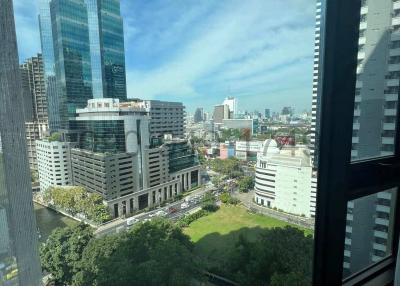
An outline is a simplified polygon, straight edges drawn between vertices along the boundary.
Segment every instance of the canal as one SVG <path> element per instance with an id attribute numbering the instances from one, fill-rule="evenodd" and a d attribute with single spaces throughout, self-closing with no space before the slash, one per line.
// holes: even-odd
<path id="1" fill-rule="evenodd" d="M 40 238 L 40 242 L 45 242 L 48 237 L 55 228 L 60 227 L 72 226 L 77 224 L 78 222 L 67 217 L 52 210 L 35 203 L 34 202 L 34 207 L 36 218 L 38 228 L 41 236 Z"/>

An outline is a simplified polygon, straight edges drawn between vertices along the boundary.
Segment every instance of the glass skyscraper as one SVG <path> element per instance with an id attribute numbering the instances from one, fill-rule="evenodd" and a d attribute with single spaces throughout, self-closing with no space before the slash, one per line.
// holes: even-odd
<path id="1" fill-rule="evenodd" d="M 50 130 L 57 130 L 60 126 L 60 116 L 58 111 L 59 101 L 59 97 L 57 91 L 56 84 L 57 84 L 55 76 L 55 65 L 52 30 L 50 10 L 50 0 L 39 0 L 39 16 L 38 16 L 40 32 L 41 41 L 42 55 L 44 67 L 45 80 L 46 86 L 46 93 L 48 105 L 48 116 L 49 126 Z"/>
<path id="2" fill-rule="evenodd" d="M 32 198 L 32 191 L 28 161 L 27 157 L 23 108 L 21 104 L 23 95 L 19 68 L 12 0 L 0 0 L 0 101 L 0 180 L 0 285 L 11 286 L 17 285 L 26 286 L 34 286 L 41 285 L 41 272 L 38 251 L 38 244 Z"/>
<path id="3" fill-rule="evenodd" d="M 59 110 L 61 121 L 61 129 L 69 129 L 69 118 L 75 117 L 76 109 L 85 107 L 88 100 L 92 98 L 92 84 L 91 63 L 88 26 L 86 4 L 81 0 L 54 0 L 50 2 L 50 9 L 53 41 L 57 87 L 60 96 L 59 105 Z"/>
<path id="4" fill-rule="evenodd" d="M 76 108 L 84 107 L 88 99 L 95 98 L 117 98 L 123 101 L 127 99 L 126 88 L 123 24 L 120 12 L 120 0 L 40 0 L 39 8 L 40 12 L 39 18 L 43 58 L 45 67 L 47 94 L 49 105 L 49 125 L 51 130 L 64 129 L 69 129 L 68 118 L 74 117 Z"/>
<path id="5" fill-rule="evenodd" d="M 120 0 L 85 0 L 87 5 L 88 13 L 89 32 L 92 68 L 93 98 L 117 98 L 124 102 L 127 99 L 125 66 L 124 45 L 123 22 L 120 13 Z"/>

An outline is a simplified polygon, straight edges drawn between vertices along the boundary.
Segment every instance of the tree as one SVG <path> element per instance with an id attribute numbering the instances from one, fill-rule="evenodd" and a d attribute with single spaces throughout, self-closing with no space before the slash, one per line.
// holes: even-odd
<path id="1" fill-rule="evenodd" d="M 193 254 L 193 245 L 187 236 L 182 233 L 181 229 L 169 222 L 163 219 L 158 219 L 153 221 L 138 225 L 131 230 L 127 232 L 120 234 L 118 238 L 100 238 L 93 242 L 85 249 L 81 265 L 82 269 L 76 276 L 73 286 L 95 285 L 102 286 L 119 286 L 132 285 L 133 281 L 135 285 L 191 285 L 194 280 L 201 280 L 199 267 Z"/>
<path id="2" fill-rule="evenodd" d="M 228 269 L 235 281 L 242 285 L 271 285 L 275 286 L 292 285 L 302 286 L 311 285 L 313 242 L 312 236 L 304 237 L 304 232 L 296 228 L 288 226 L 284 228 L 274 228 L 265 230 L 255 242 L 250 242 L 243 237 L 241 237 L 230 254 Z"/>
<path id="3" fill-rule="evenodd" d="M 239 187 L 239 191 L 242 192 L 247 192 L 254 187 L 254 178 L 249 176 L 244 176 L 246 177 L 241 178 L 238 183 Z"/>
<path id="4" fill-rule="evenodd" d="M 201 203 L 202 209 L 210 212 L 214 212 L 214 211 L 218 210 L 218 206 L 216 204 L 216 200 L 215 196 L 210 193 L 206 193 L 202 199 Z"/>
<path id="5" fill-rule="evenodd" d="M 80 187 L 52 187 L 47 190 L 44 196 L 45 201 L 53 204 L 67 211 L 73 215 L 75 215 L 79 213 L 84 215 L 88 219 L 94 222 L 99 223 L 103 223 L 111 218 L 107 207 L 103 203 L 103 199 L 100 195 L 93 193 L 87 192 L 84 188 Z"/>
<path id="6" fill-rule="evenodd" d="M 52 274 L 56 281 L 56 285 L 70 285 L 75 274 L 79 272 L 82 254 L 85 248 L 93 237 L 93 232 L 91 228 L 84 224 L 79 224 L 73 227 L 59 228 L 54 230 L 40 250 L 40 255 L 43 269 Z"/>

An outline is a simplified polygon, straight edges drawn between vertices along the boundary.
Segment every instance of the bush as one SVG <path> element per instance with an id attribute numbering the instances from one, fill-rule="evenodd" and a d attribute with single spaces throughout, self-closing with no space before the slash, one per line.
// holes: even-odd
<path id="1" fill-rule="evenodd" d="M 209 214 L 210 212 L 206 210 L 203 209 L 197 212 L 183 217 L 177 221 L 177 225 L 182 228 L 185 227 L 189 226 L 191 223 L 200 218 Z"/>
<path id="2" fill-rule="evenodd" d="M 229 193 L 225 192 L 223 193 L 222 193 L 219 197 L 222 202 L 226 204 L 236 205 L 240 203 L 240 200 L 231 196 Z"/>

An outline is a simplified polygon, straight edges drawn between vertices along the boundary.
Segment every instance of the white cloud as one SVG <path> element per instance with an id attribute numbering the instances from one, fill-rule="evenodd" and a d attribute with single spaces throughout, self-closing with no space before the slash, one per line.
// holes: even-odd
<path id="1" fill-rule="evenodd" d="M 133 97 L 153 98 L 168 95 L 187 100 L 194 97 L 205 97 L 196 87 L 200 85 L 206 90 L 217 90 L 221 91 L 234 90 L 241 91 L 246 88 L 251 92 L 260 92 L 263 83 L 275 82 L 280 81 L 282 89 L 285 89 L 285 76 L 300 76 L 305 82 L 309 78 L 311 83 L 311 62 L 308 70 L 309 74 L 304 80 L 303 71 L 299 69 L 300 64 L 295 68 L 290 68 L 290 63 L 312 56 L 313 38 L 312 18 L 313 10 L 309 8 L 310 4 L 305 1 L 296 0 L 290 1 L 244 1 L 230 2 L 201 24 L 203 29 L 189 42 L 182 41 L 182 47 L 179 53 L 162 65 L 147 71 L 128 70 L 128 96 Z M 174 30 L 172 26 L 168 34 L 173 38 Z M 281 66 L 287 64 L 289 69 Z M 303 11 L 308 11 L 304 17 Z M 298 19 L 304 19 L 305 24 Z M 273 71 L 280 68 L 279 72 Z"/>

